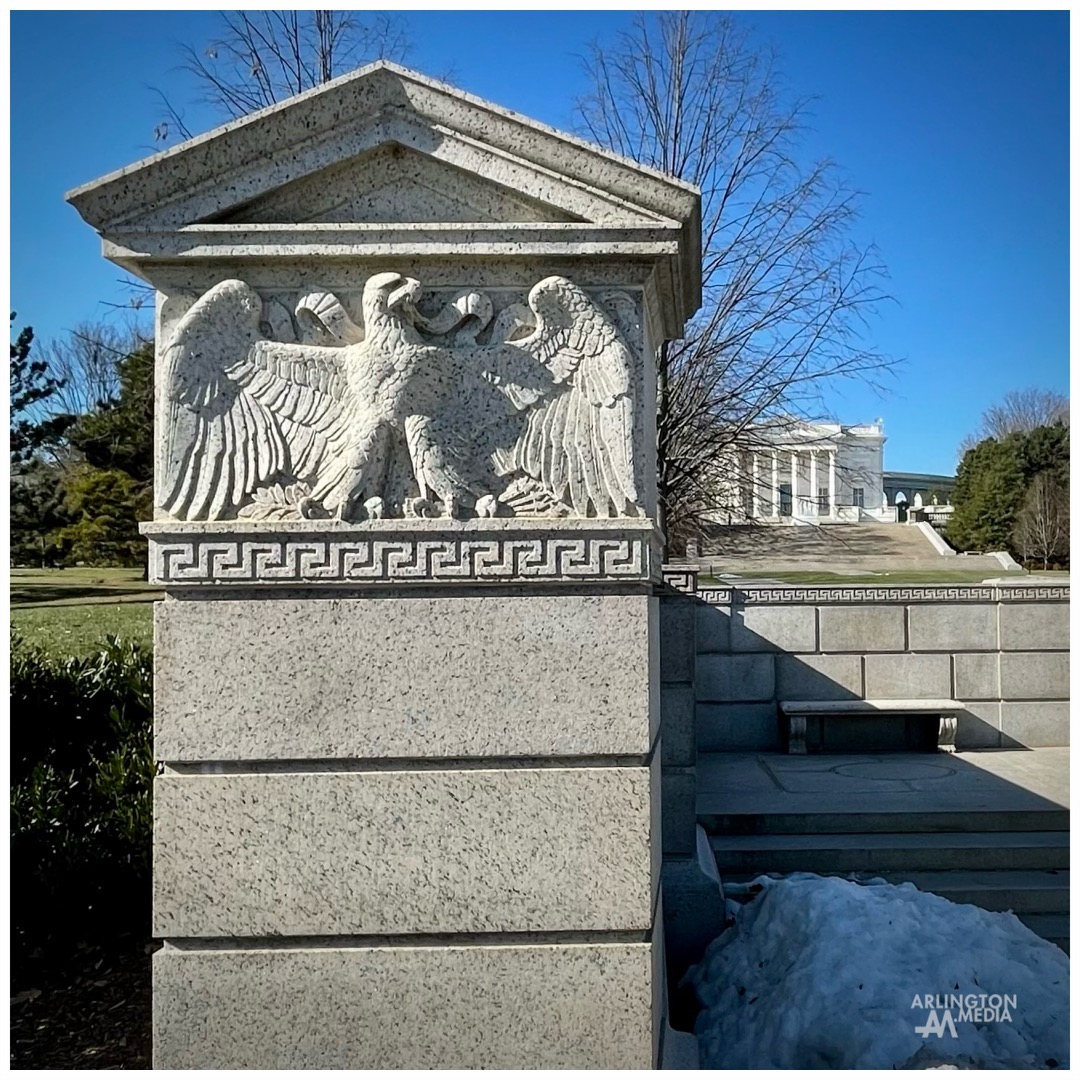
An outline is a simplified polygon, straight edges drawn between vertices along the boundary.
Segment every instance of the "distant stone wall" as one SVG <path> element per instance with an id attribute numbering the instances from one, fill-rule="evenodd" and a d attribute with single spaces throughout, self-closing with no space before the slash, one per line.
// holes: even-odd
<path id="1" fill-rule="evenodd" d="M 692 724 L 697 751 L 778 750 L 777 702 L 786 699 L 816 700 L 874 698 L 951 697 L 966 704 L 958 724 L 957 749 L 1060 746 L 1069 744 L 1069 584 L 1024 584 L 921 586 L 803 586 L 698 588 L 692 572 L 669 571 L 665 576 L 670 589 L 661 606 L 662 708 L 664 730 L 676 744 L 686 744 L 686 727 Z M 685 750 L 677 764 L 682 776 L 694 766 Z"/>

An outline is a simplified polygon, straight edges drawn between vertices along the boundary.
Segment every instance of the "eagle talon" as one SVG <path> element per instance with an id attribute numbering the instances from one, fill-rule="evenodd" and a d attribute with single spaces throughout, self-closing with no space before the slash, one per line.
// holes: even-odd
<path id="1" fill-rule="evenodd" d="M 296 509 L 299 517 L 304 520 L 311 520 L 324 519 L 331 516 L 317 499 L 310 496 L 301 496 L 296 503 Z"/>
<path id="2" fill-rule="evenodd" d="M 413 519 L 422 518 L 433 516 L 434 508 L 433 504 L 428 500 L 424 498 L 407 498 L 404 503 L 404 517 Z"/>

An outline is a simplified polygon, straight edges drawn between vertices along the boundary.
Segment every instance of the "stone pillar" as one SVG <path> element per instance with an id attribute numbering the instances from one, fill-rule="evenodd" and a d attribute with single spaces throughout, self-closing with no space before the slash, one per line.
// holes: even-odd
<path id="1" fill-rule="evenodd" d="M 779 497 L 778 472 L 778 455 L 777 451 L 774 447 L 771 452 L 771 462 L 772 466 L 771 483 L 771 496 L 772 506 L 771 517 L 779 519 L 780 514 Z"/>
<path id="2" fill-rule="evenodd" d="M 835 450 L 830 449 L 828 452 L 829 458 L 829 488 L 828 492 L 829 506 L 829 515 L 832 519 L 836 517 L 836 483 L 835 460 Z"/>
<path id="3" fill-rule="evenodd" d="M 760 501 L 759 478 L 758 455 L 757 451 L 752 451 L 752 518 L 756 521 L 760 516 Z"/>
<path id="4" fill-rule="evenodd" d="M 154 957 L 154 1062 L 159 1069 L 655 1068 L 665 1009 L 662 942 L 658 599 L 662 539 L 655 524 L 655 356 L 700 303 L 697 192 L 405 70 L 381 62 L 73 192 L 69 198 L 103 236 L 105 254 L 157 288 L 157 446 L 154 521 L 146 523 L 152 581 L 166 592 L 155 610 L 155 819 L 153 932 L 165 945 Z M 573 408 L 578 437 L 558 438 L 550 418 Z M 578 449 L 583 433 L 604 450 L 603 468 Z M 610 228 L 612 205 L 632 226 Z"/>
<path id="5" fill-rule="evenodd" d="M 797 470 L 798 456 L 797 450 L 792 449 L 790 456 L 790 473 L 791 495 L 791 514 L 794 519 L 797 514 L 797 508 L 798 474 Z"/>
<path id="6" fill-rule="evenodd" d="M 820 515 L 817 487 L 817 473 L 816 450 L 811 448 L 808 452 L 809 454 L 809 467 L 810 505 L 812 509 L 812 516 L 817 517 Z"/>

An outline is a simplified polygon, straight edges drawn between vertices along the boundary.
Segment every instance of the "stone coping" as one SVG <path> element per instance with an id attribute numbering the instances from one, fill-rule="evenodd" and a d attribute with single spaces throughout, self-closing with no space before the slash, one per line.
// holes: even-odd
<path id="1" fill-rule="evenodd" d="M 479 583 L 487 584 L 604 582 L 617 583 L 649 582 L 659 579 L 662 535 L 650 519 L 493 519 L 462 520 L 435 519 L 381 520 L 353 523 L 328 520 L 197 522 L 150 522 L 139 525 L 150 547 L 150 583 L 168 586 L 211 585 L 377 585 Z"/>
<path id="2" fill-rule="evenodd" d="M 995 579 L 983 583 L 925 584 L 856 584 L 850 585 L 698 586 L 696 570 L 676 566 L 664 566 L 663 582 L 678 591 L 691 595 L 712 606 L 760 604 L 796 605 L 907 603 L 931 603 L 1069 601 L 1069 584 L 1067 578 L 1058 585 L 1045 578 L 1019 579 Z"/>

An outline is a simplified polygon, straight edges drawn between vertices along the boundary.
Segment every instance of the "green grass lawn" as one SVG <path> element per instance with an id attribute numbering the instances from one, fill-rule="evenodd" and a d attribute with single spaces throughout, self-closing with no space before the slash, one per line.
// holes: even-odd
<path id="1" fill-rule="evenodd" d="M 95 652 L 108 634 L 137 640 L 149 646 L 152 642 L 152 605 L 147 602 L 138 603 L 66 605 L 12 608 L 10 623 L 29 643 L 40 646 L 57 656 L 80 656 Z"/>
<path id="2" fill-rule="evenodd" d="M 109 634 L 132 638 L 149 645 L 152 640 L 152 601 L 162 596 L 160 590 L 147 584 L 138 568 L 96 568 L 78 567 L 58 570 L 14 569 L 10 572 L 11 625 L 30 643 L 41 646 L 57 655 L 84 655 L 94 651 Z"/>
<path id="3" fill-rule="evenodd" d="M 119 597 L 161 591 L 157 587 L 149 585 L 138 568 L 110 567 L 102 568 L 76 567 L 50 570 L 19 568 L 10 570 L 11 602 L 13 606 L 54 602 L 83 603 L 105 601 Z"/>

